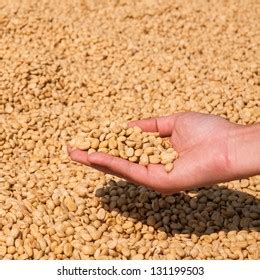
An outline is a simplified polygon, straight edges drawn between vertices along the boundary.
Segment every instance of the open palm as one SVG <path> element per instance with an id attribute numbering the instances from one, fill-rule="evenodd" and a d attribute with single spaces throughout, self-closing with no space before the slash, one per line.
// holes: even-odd
<path id="1" fill-rule="evenodd" d="M 85 152 L 80 150 L 68 150 L 72 160 L 82 163 L 107 173 L 123 178 L 127 180 L 150 188 L 165 194 L 171 194 L 182 190 L 211 185 L 215 183 L 226 181 L 233 179 L 232 169 L 230 165 L 229 156 L 229 136 L 232 131 L 237 125 L 229 122 L 223 118 L 217 116 L 191 112 L 179 113 L 170 116 L 141 120 L 130 122 L 128 126 L 138 126 L 144 131 L 155 132 L 159 132 L 161 137 L 169 137 L 174 148 L 179 153 L 179 157 L 174 163 L 174 168 L 169 174 L 165 171 L 163 166 L 159 164 L 150 164 L 146 167 L 105 153 L 97 152 L 89 155 Z"/>

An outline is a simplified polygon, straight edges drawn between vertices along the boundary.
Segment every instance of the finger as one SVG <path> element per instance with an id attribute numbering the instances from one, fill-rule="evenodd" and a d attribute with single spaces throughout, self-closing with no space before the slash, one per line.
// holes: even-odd
<path id="1" fill-rule="evenodd" d="M 164 194 L 173 194 L 175 191 L 172 181 L 171 183 L 169 173 L 167 173 L 162 165 L 158 164 L 148 164 L 147 168 L 141 165 L 119 158 L 103 153 L 94 153 L 89 155 L 89 159 L 91 166 L 97 169 L 110 174 L 123 178 L 138 185 L 145 186 L 155 191 L 160 192 Z"/>
<path id="2" fill-rule="evenodd" d="M 126 180 L 134 182 L 138 184 L 146 185 L 149 181 L 147 177 L 147 170 L 145 167 L 138 164 L 135 164 L 129 161 L 122 159 L 100 152 L 96 153 L 88 154 L 84 151 L 77 149 L 73 150 L 68 146 L 68 151 L 69 155 L 72 160 L 86 165 L 94 168 L 105 173 L 128 179 Z"/>
<path id="3" fill-rule="evenodd" d="M 175 120 L 179 113 L 177 113 L 177 114 L 155 118 L 146 119 L 133 121 L 129 122 L 129 126 L 136 126 L 140 127 L 143 131 L 150 132 L 159 132 L 160 136 L 163 137 L 167 137 L 171 136 L 174 125 Z"/>
<path id="4" fill-rule="evenodd" d="M 72 150 L 71 147 L 69 147 L 67 148 L 68 152 L 69 155 L 72 160 L 86 165 L 90 166 L 90 161 L 89 163 L 88 156 L 90 155 L 86 154 L 88 153 L 79 149 Z"/>
<path id="5" fill-rule="evenodd" d="M 135 163 L 130 162 L 130 161 L 109 155 L 104 153 L 99 152 L 97 153 L 92 153 L 92 154 L 88 156 L 88 160 L 93 167 L 98 168 L 103 168 L 103 170 L 108 171 L 105 173 L 115 174 L 119 177 L 123 178 L 134 183 L 146 186 L 151 184 L 151 178 L 150 178 L 146 167 L 143 166 Z"/>
<path id="6" fill-rule="evenodd" d="M 117 174 L 112 173 L 110 170 L 104 167 L 92 164 L 89 162 L 88 157 L 89 156 L 86 152 L 79 149 L 72 150 L 72 148 L 68 146 L 67 150 L 70 157 L 73 161 L 81 163 L 94 168 L 102 172 L 111 174 L 112 175 L 117 176 Z"/>
<path id="7" fill-rule="evenodd" d="M 96 169 L 102 172 L 126 179 L 128 181 L 132 182 L 136 184 L 145 186 L 153 190 L 160 192 L 164 194 L 170 194 L 175 193 L 171 186 L 169 189 L 168 175 L 165 171 L 163 166 L 156 164 L 149 164 L 147 168 L 141 165 L 103 153 L 97 152 L 89 155 L 85 152 L 79 149 L 73 150 L 68 146 L 68 153 L 72 160 L 86 165 Z"/>
<path id="8" fill-rule="evenodd" d="M 107 168 L 105 168 L 105 167 L 94 164 L 89 165 L 90 167 L 102 172 L 106 174 L 109 174 L 115 176 L 120 177 L 119 175 L 113 172 Z"/>

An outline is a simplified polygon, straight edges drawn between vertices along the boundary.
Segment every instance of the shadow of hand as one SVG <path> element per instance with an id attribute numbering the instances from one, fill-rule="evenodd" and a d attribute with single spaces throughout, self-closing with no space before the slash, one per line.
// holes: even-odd
<path id="1" fill-rule="evenodd" d="M 244 230 L 249 231 L 256 231 L 260 232 L 260 201 L 256 198 L 246 193 L 237 190 L 229 189 L 224 186 L 215 185 L 209 189 L 199 189 L 188 192 L 184 192 L 170 196 L 165 196 L 150 190 L 130 184 L 125 181 L 116 182 L 111 180 L 108 186 L 97 190 L 96 196 L 101 197 L 102 207 L 108 211 L 116 211 L 127 218 L 132 218 L 154 228 L 158 232 L 163 231 L 169 235 L 173 235 L 177 233 L 202 235 L 216 233 L 223 231 L 227 232 Z"/>

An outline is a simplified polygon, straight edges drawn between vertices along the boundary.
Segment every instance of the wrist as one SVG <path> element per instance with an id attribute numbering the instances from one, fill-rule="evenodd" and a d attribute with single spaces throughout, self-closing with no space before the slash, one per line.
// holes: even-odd
<path id="1" fill-rule="evenodd" d="M 260 124 L 256 124 L 252 125 L 237 125 L 230 131 L 229 148 L 228 147 L 229 159 L 231 168 L 231 172 L 233 173 L 236 178 L 242 178 L 256 175 L 260 174 Z"/>

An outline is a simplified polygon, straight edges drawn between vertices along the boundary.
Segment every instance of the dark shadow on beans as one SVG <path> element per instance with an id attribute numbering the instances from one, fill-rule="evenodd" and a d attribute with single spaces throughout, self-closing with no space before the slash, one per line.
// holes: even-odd
<path id="1" fill-rule="evenodd" d="M 166 232 L 169 236 L 176 234 L 194 234 L 198 235 L 216 233 L 222 230 L 226 232 L 243 230 L 260 232 L 260 200 L 246 193 L 237 190 L 229 189 L 222 185 L 215 185 L 209 188 L 198 189 L 187 192 L 183 192 L 169 196 L 162 195 L 146 188 L 123 181 L 116 182 L 111 180 L 108 185 L 96 191 L 96 196 L 100 198 L 103 208 L 108 211 L 115 211 L 126 217 L 130 217 L 147 225 L 153 227 L 157 232 L 162 231 Z"/>

